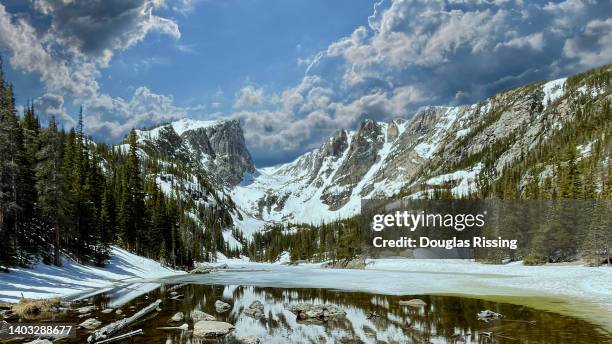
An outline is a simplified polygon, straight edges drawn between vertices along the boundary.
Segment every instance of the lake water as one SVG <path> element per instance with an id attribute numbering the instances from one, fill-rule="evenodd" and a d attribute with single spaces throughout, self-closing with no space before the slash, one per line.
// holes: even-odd
<path id="1" fill-rule="evenodd" d="M 321 281 L 318 272 L 304 273 L 310 270 L 286 270 L 278 271 L 246 269 L 215 273 L 208 275 L 190 275 L 164 280 L 162 285 L 153 282 L 121 286 L 89 297 L 82 305 L 92 303 L 100 308 L 91 314 L 105 324 L 123 317 L 113 313 L 104 315 L 99 311 L 109 307 L 120 308 L 127 317 L 160 298 L 163 302 L 162 309 L 134 325 L 132 329 L 142 329 L 145 333 L 123 343 L 191 343 L 239 343 L 238 337 L 253 335 L 259 337 L 262 343 L 566 343 L 612 343 L 612 336 L 600 327 L 581 319 L 510 303 L 468 297 L 433 295 L 410 295 L 410 289 L 398 295 L 385 295 L 374 292 L 339 290 L 345 288 L 328 288 L 330 282 Z M 190 331 L 158 329 L 162 327 L 177 326 L 186 322 L 192 330 L 194 324 L 189 315 L 195 310 L 201 310 L 236 326 L 236 331 L 220 339 L 208 341 L 193 338 Z M 316 324 L 299 322 L 289 310 L 290 306 L 298 302 L 335 304 L 347 312 L 347 316 Z M 244 310 L 256 299 L 264 304 L 265 317 L 256 320 L 244 314 Z M 488 322 L 478 320 L 476 313 L 486 309 L 503 314 L 503 320 Z M 400 305 L 398 301 L 418 298 L 426 302 L 426 306 L 418 308 Z M 217 299 L 232 304 L 232 310 L 220 314 L 215 311 L 214 304 Z M 84 320 L 72 312 L 64 316 L 57 316 L 55 320 L 78 323 Z M 78 338 L 62 341 L 62 343 L 83 343 L 89 331 L 79 330 Z M 184 322 L 170 324 L 169 319 L 178 311 L 187 315 Z M 169 288 L 180 285 L 176 290 L 185 297 L 179 300 L 170 299 Z M 327 271 L 322 274 L 332 279 L 336 276 L 345 277 L 346 271 Z M 366 284 L 377 284 L 376 280 L 368 280 Z M 316 288 L 316 283 L 324 287 Z"/>

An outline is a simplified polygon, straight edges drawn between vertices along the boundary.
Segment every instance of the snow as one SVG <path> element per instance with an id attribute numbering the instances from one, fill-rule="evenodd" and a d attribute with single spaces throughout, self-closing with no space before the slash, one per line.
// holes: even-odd
<path id="1" fill-rule="evenodd" d="M 118 284 L 125 283 L 133 283 L 137 281 L 143 281 L 142 286 L 146 289 L 155 287 L 151 285 L 156 283 L 144 283 L 145 281 L 184 273 L 161 266 L 158 262 L 138 256 L 117 247 L 112 247 L 112 257 L 105 268 L 82 265 L 66 257 L 62 259 L 63 267 L 45 265 L 41 263 L 34 265 L 32 269 L 20 268 L 11 268 L 10 273 L 1 275 L 0 284 L 0 302 L 17 302 L 23 296 L 27 298 L 45 298 L 83 294 L 101 288 L 107 288 L 111 289 Z M 142 288 L 134 292 L 141 292 Z"/>
<path id="2" fill-rule="evenodd" d="M 137 137 L 139 141 L 146 140 L 156 140 L 159 136 L 160 130 L 165 127 L 171 125 L 174 130 L 179 136 L 187 131 L 211 127 L 224 123 L 227 120 L 197 120 L 186 118 L 184 118 L 173 122 L 169 124 L 163 125 L 147 130 L 136 130 Z"/>
<path id="3" fill-rule="evenodd" d="M 242 249 L 242 245 L 232 234 L 231 230 L 224 230 L 222 233 L 224 240 L 229 246 L 232 249 Z"/>
<path id="4" fill-rule="evenodd" d="M 543 101 L 544 109 L 550 104 L 554 103 L 558 99 L 564 94 L 564 89 L 567 77 L 554 80 L 550 81 L 544 84 L 542 89 L 545 95 Z"/>
<path id="5" fill-rule="evenodd" d="M 430 178 L 425 183 L 428 185 L 441 185 L 447 182 L 453 182 L 458 184 L 451 189 L 454 195 L 460 196 L 467 195 L 472 192 L 477 190 L 476 179 L 482 168 L 482 163 L 480 163 L 467 170 L 460 170 L 450 173 Z"/>
<path id="6" fill-rule="evenodd" d="M 221 124 L 225 122 L 225 120 L 196 120 L 185 118 L 171 123 L 175 131 L 178 135 L 182 135 L 184 132 L 198 129 L 212 127 Z"/>
<path id="7" fill-rule="evenodd" d="M 340 168 L 348 158 L 352 140 L 357 132 L 347 131 L 347 147 L 339 157 L 321 156 L 321 149 L 316 149 L 303 155 L 291 162 L 276 166 L 258 169 L 257 174 L 245 177 L 242 183 L 230 190 L 231 197 L 243 214 L 259 214 L 261 200 L 271 196 L 284 201 L 282 209 L 276 209 L 276 205 L 263 210 L 258 224 L 260 229 L 267 223 L 278 223 L 295 222 L 318 224 L 352 216 L 360 211 L 361 199 L 382 196 L 388 197 L 400 191 L 405 182 L 404 177 L 400 174 L 393 178 L 376 179 L 386 167 L 387 158 L 398 148 L 397 139 L 391 140 L 388 136 L 389 123 L 377 122 L 384 136 L 379 136 L 382 147 L 377 151 L 378 157 L 358 183 L 354 185 L 339 185 L 335 182 L 340 176 Z M 332 210 L 321 200 L 331 195 L 337 195 L 349 193 L 348 202 L 337 210 Z M 405 132 L 408 122 L 395 121 L 400 135 Z M 246 235 L 252 229 L 243 230 L 242 225 L 237 225 Z M 315 163 L 320 159 L 321 163 L 319 168 Z M 452 117 L 452 111 L 449 112 L 448 118 Z"/>
<path id="8" fill-rule="evenodd" d="M 419 143 L 414 148 L 415 152 L 423 159 L 430 159 L 436 152 L 444 136 L 457 120 L 461 107 L 439 107 L 445 111 L 438 120 L 435 126 L 434 133 L 426 138 L 427 140 Z"/>
<path id="9" fill-rule="evenodd" d="M 600 268 L 571 265 L 524 266 L 520 262 L 503 265 L 483 264 L 467 260 L 413 259 L 369 259 L 365 270 L 353 270 L 321 269 L 319 264 L 301 264 L 297 266 L 283 266 L 276 264 L 245 263 L 238 261 L 229 262 L 230 268 L 242 268 L 214 275 L 207 275 L 206 284 L 230 284 L 267 287 L 300 288 L 321 288 L 395 295 L 442 294 L 465 295 L 502 300 L 583 318 L 612 328 L 612 268 L 600 267 Z"/>

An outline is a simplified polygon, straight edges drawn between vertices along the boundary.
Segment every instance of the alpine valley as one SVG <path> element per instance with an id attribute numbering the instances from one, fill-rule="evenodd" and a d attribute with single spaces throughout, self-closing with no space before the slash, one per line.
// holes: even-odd
<path id="1" fill-rule="evenodd" d="M 153 157 L 164 167 L 150 172 L 146 178 L 154 180 L 167 196 L 191 198 L 198 204 L 209 201 L 211 193 L 231 217 L 224 225 L 223 236 L 228 249 L 223 254 L 239 251 L 254 258 L 276 261 L 284 251 L 297 251 L 296 242 L 304 242 L 303 237 L 295 241 L 290 240 L 273 249 L 269 234 L 294 236 L 338 223 L 348 224 L 360 213 L 361 199 L 402 197 L 419 198 L 496 198 L 511 199 L 526 198 L 549 199 L 566 198 L 579 199 L 610 198 L 612 194 L 610 159 L 612 152 L 612 114 L 610 110 L 612 66 L 604 67 L 571 77 L 536 83 L 507 90 L 475 104 L 450 107 L 427 107 L 406 119 L 398 118 L 386 123 L 364 120 L 353 130 L 339 130 L 315 149 L 286 164 L 256 169 L 249 153 L 239 121 L 233 120 L 203 121 L 185 119 L 150 129 L 136 131 L 140 156 L 144 162 Z M 176 165 L 186 165 L 196 173 L 174 174 L 171 168 Z M 308 259 L 330 257 L 313 251 L 292 256 Z M 198 218 L 198 225 L 207 230 L 205 222 Z M 128 144 L 117 147 L 127 152 Z M 196 209 L 188 209 L 196 219 Z M 246 248 L 248 241 L 254 244 Z"/>
<path id="2" fill-rule="evenodd" d="M 3 197 L 3 220 L 9 230 L 3 231 L 3 242 L 10 244 L 0 257 L 0 266 L 26 265 L 37 257 L 60 264 L 59 254 L 67 254 L 85 263 L 105 264 L 112 244 L 176 267 L 190 268 L 196 261 L 213 261 L 221 257 L 247 256 L 253 260 L 275 261 L 288 253 L 293 260 L 349 259 L 363 253 L 358 244 L 358 220 L 362 198 L 387 198 L 612 199 L 611 157 L 612 153 L 612 67 L 608 65 L 578 75 L 509 89 L 475 104 L 449 107 L 433 106 L 385 123 L 365 120 L 356 127 L 337 131 L 317 148 L 288 163 L 259 169 L 254 164 L 238 120 L 199 121 L 186 118 L 152 128 L 133 130 L 121 145 L 97 144 L 83 134 L 82 123 L 66 134 L 52 121 L 48 127 L 40 127 L 33 107 L 27 107 L 21 121 L 15 114 L 11 87 L 3 81 L 2 88 L 5 113 L 2 142 L 9 142 L 10 133 L 21 131 L 18 143 L 3 146 L 3 157 L 21 156 L 22 170 L 13 171 L 15 165 L 7 164 L 4 190 L 16 190 L 29 197 Z M 577 242 L 563 252 L 521 252 L 515 258 L 537 263 L 574 259 L 579 255 L 597 254 L 598 248 Z M 37 214 L 23 221 L 22 210 Z M 596 229 L 590 237 L 597 243 Z M 12 172 L 20 178 L 7 178 Z"/>

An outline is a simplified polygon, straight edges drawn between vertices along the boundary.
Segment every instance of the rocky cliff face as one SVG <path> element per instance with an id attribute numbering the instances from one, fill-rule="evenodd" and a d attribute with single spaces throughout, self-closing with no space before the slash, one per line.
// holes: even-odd
<path id="1" fill-rule="evenodd" d="M 217 183 L 227 186 L 233 186 L 240 183 L 245 173 L 255 173 L 255 168 L 251 156 L 246 146 L 243 133 L 239 122 L 235 120 L 199 121 L 185 119 L 148 130 L 138 130 L 139 143 L 147 150 L 177 159 L 183 162 L 202 167 L 205 171 L 209 173 Z"/>
<path id="2" fill-rule="evenodd" d="M 239 207 L 263 220 L 319 223 L 352 215 L 359 211 L 361 199 L 393 196 L 400 192 L 411 197 L 420 197 L 437 185 L 449 185 L 454 195 L 463 195 L 476 190 L 476 182 L 483 169 L 491 169 L 487 175 L 494 175 L 502 170 L 507 164 L 549 138 L 553 132 L 571 124 L 575 116 L 575 105 L 584 101 L 585 94 L 597 103 L 611 98 L 609 87 L 585 81 L 570 85 L 566 78 L 511 89 L 476 104 L 452 107 L 429 107 L 417 113 L 409 120 L 396 120 L 389 123 L 379 123 L 368 120 L 362 122 L 355 131 L 339 130 L 318 149 L 307 153 L 290 163 L 260 170 L 260 175 L 249 185 L 235 187 L 231 195 Z M 483 166 L 485 161 L 492 162 L 492 166 Z"/>
<path id="3" fill-rule="evenodd" d="M 413 197 L 421 197 L 437 185 L 449 185 L 454 195 L 464 195 L 475 190 L 479 175 L 494 176 L 513 160 L 531 150 L 539 143 L 544 142 L 557 130 L 561 130 L 574 121 L 577 103 L 610 101 L 611 94 L 609 85 L 600 81 L 570 81 L 565 78 L 511 89 L 476 104 L 452 107 L 429 107 L 415 114 L 408 120 L 394 120 L 388 123 L 365 120 L 354 131 L 339 130 L 318 148 L 301 156 L 294 161 L 282 165 L 256 170 L 246 146 L 241 128 L 237 121 L 201 121 L 183 120 L 139 133 L 140 142 L 145 149 L 156 154 L 162 154 L 200 167 L 215 180 L 219 189 L 230 196 L 245 217 L 240 219 L 242 224 L 251 226 L 251 232 L 267 221 L 319 223 L 353 215 L 359 212 L 362 198 L 392 197 L 399 193 Z M 577 142 L 585 147 L 593 143 Z"/>

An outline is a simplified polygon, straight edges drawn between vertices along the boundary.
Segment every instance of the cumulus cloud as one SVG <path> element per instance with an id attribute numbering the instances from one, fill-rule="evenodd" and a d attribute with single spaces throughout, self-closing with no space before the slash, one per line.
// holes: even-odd
<path id="1" fill-rule="evenodd" d="M 46 93 L 34 101 L 43 115 L 54 115 L 70 128 L 75 120 L 69 116 L 64 108 L 67 101 L 86 106 L 85 122 L 92 125 L 89 129 L 97 136 L 108 140 L 120 138 L 130 128 L 176 118 L 185 114 L 185 110 L 170 105 L 172 97 L 154 94 L 146 87 L 137 88 L 130 102 L 101 93 L 97 79 L 116 53 L 127 49 L 140 41 L 152 31 L 178 39 L 181 35 L 178 26 L 173 20 L 156 16 L 153 11 L 166 5 L 163 0 L 34 0 L 31 6 L 36 16 L 25 16 L 9 13 L 4 5 L 0 4 L 0 45 L 9 53 L 11 66 L 15 69 L 40 75 Z"/>
<path id="2" fill-rule="evenodd" d="M 611 23 L 612 4 L 608 1 L 586 0 L 569 0 L 538 3 L 509 0 L 491 1 L 468 0 L 440 1 L 402 0 L 376 2 L 366 26 L 359 26 L 348 36 L 331 43 L 324 51 L 300 59 L 298 63 L 305 66 L 306 74 L 301 83 L 272 97 L 275 107 L 257 111 L 237 111 L 234 116 L 242 119 L 246 128 L 247 138 L 256 155 L 267 155 L 268 146 L 281 147 L 290 151 L 312 148 L 338 128 L 352 128 L 365 117 L 384 121 L 399 117 L 409 117 L 423 105 L 452 105 L 475 102 L 509 87 L 569 74 L 610 62 L 612 42 Z"/>
<path id="3" fill-rule="evenodd" d="M 257 107 L 263 104 L 263 89 L 255 87 L 251 85 L 247 85 L 241 89 L 239 94 L 236 100 L 232 106 L 237 109 L 253 107 Z"/>
<path id="4" fill-rule="evenodd" d="M 306 75 L 293 86 L 279 91 L 248 84 L 235 94 L 233 101 L 222 94 L 211 99 L 210 108 L 217 112 L 229 105 L 232 111 L 222 116 L 241 119 L 249 147 L 258 162 L 265 163 L 278 162 L 314 147 L 339 128 L 354 128 L 364 117 L 384 121 L 400 117 L 407 118 L 424 105 L 453 105 L 475 102 L 509 87 L 569 74 L 611 62 L 612 50 L 612 2 L 604 0 L 554 0 L 543 2 L 531 2 L 519 0 L 466 0 L 436 1 L 412 0 L 380 0 L 375 3 L 371 15 L 349 35 L 340 38 L 318 53 L 300 58 L 297 63 L 304 68 Z M 15 16 L 0 5 L 0 44 L 10 52 L 10 62 L 16 69 L 38 73 L 48 93 L 37 101 L 50 112 L 69 121 L 63 110 L 67 97 L 84 104 L 92 116 L 85 121 L 90 127 L 109 137 L 117 137 L 133 126 L 147 125 L 188 115 L 192 109 L 175 106 L 172 96 L 156 94 L 146 87 L 137 88 L 130 100 L 102 94 L 97 82 L 100 72 L 117 53 L 129 48 L 153 32 L 179 39 L 180 31 L 175 21 L 156 15 L 158 8 L 172 8 L 184 14 L 190 13 L 196 0 L 176 0 L 169 4 L 162 0 L 34 0 L 32 6 L 47 25 L 32 25 L 32 18 Z"/>

